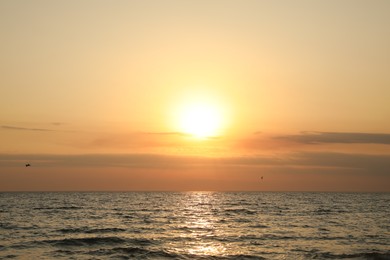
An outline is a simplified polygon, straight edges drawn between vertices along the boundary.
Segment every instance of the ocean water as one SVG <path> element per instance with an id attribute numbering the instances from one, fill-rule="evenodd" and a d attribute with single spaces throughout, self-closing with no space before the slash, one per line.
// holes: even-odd
<path id="1" fill-rule="evenodd" d="M 77 192 L 61 193 L 0 193 L 0 258 L 31 259 L 390 259 L 390 193 L 335 193 L 231 192 Z"/>

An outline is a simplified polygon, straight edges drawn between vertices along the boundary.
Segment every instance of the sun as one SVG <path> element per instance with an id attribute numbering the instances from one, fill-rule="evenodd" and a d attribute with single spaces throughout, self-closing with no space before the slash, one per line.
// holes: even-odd
<path id="1" fill-rule="evenodd" d="M 190 104 L 187 104 L 181 109 L 179 119 L 179 126 L 182 132 L 192 135 L 198 138 L 206 138 L 210 137 L 217 136 L 222 126 L 222 116 L 221 112 L 215 104 L 204 102 L 197 101 Z"/>

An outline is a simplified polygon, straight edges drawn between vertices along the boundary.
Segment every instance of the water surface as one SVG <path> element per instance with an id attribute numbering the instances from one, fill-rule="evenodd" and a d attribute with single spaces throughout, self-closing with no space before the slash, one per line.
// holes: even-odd
<path id="1" fill-rule="evenodd" d="M 54 193 L 45 192 L 41 193 L 0 193 L 0 258 L 35 259 L 287 259 L 390 259 L 390 193 L 334 193 L 206 192 L 96 192 L 88 193 L 84 192 Z"/>

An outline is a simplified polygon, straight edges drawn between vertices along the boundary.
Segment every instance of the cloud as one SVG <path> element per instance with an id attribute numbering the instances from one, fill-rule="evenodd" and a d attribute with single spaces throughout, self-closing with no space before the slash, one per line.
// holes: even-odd
<path id="1" fill-rule="evenodd" d="M 150 135 L 167 136 L 174 136 L 189 137 L 193 136 L 192 134 L 181 132 L 145 132 L 141 134 Z M 218 136 L 208 136 L 203 139 L 219 139 L 222 137 Z"/>
<path id="2" fill-rule="evenodd" d="M 333 143 L 354 144 L 354 143 L 369 144 L 390 144 L 390 134 L 368 133 L 362 133 L 324 132 L 302 132 L 302 134 L 296 135 L 287 135 L 274 137 L 274 139 L 278 139 L 290 141 L 299 143 L 308 144 Z"/>
<path id="3" fill-rule="evenodd" d="M 149 133 L 141 132 L 136 133 L 127 133 L 117 134 L 113 133 L 109 134 L 101 134 L 97 136 L 92 135 L 86 138 L 83 143 L 78 141 L 75 145 L 85 148 L 100 149 L 141 149 L 164 146 L 171 146 L 180 141 L 177 137 L 184 136 L 184 134 L 173 132 Z"/>
<path id="4" fill-rule="evenodd" d="M 364 169 L 369 170 L 375 172 L 380 172 L 386 174 L 390 174 L 390 155 L 384 154 L 381 155 L 363 154 L 337 153 L 333 152 L 301 152 L 293 155 L 290 161 L 290 165 L 295 165 L 311 167 L 330 167 L 341 168 L 360 169 Z"/>
<path id="5" fill-rule="evenodd" d="M 0 126 L 4 129 L 9 130 L 26 131 L 55 131 L 55 130 L 39 128 L 26 128 L 22 127 L 10 126 L 2 125 L 4 126 Z"/>
<path id="6" fill-rule="evenodd" d="M 58 126 L 64 125 L 66 123 L 58 122 L 52 122 L 51 125 Z"/>
<path id="7" fill-rule="evenodd" d="M 390 175 L 390 155 L 346 154 L 348 153 L 316 152 L 299 152 L 297 153 L 289 153 L 276 156 L 247 156 L 225 157 L 214 158 L 197 156 L 186 156 L 151 154 L 94 154 L 72 155 L 18 154 L 0 154 L 0 165 L 3 167 L 23 167 L 26 162 L 31 163 L 32 167 L 114 167 L 168 169 L 179 168 L 214 167 L 268 167 L 289 169 L 293 168 L 312 169 L 314 174 L 316 169 L 322 169 L 327 168 L 331 171 L 333 169 L 341 169 L 364 170 L 371 174 Z"/>
<path id="8" fill-rule="evenodd" d="M 167 135 L 172 136 L 170 135 L 176 136 L 174 135 L 179 136 L 189 136 L 189 134 L 181 132 L 145 132 L 142 134 L 151 135 L 165 135 L 163 136 Z"/>
<path id="9" fill-rule="evenodd" d="M 24 165 L 24 163 L 28 162 L 37 167 L 118 167 L 141 168 L 174 168 L 192 165 L 205 164 L 209 161 L 207 158 L 203 158 L 187 156 L 174 156 L 154 154 L 92 154 L 70 155 L 59 155 L 37 154 L 0 154 L 0 165 L 11 167 Z"/>

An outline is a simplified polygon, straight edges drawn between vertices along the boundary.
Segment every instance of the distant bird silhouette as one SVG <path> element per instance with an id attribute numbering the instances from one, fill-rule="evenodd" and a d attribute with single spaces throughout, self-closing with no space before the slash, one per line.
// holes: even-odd
<path id="1" fill-rule="evenodd" d="M 30 167 L 31 166 L 28 162 L 26 165 L 25 163 L 25 167 Z"/>

